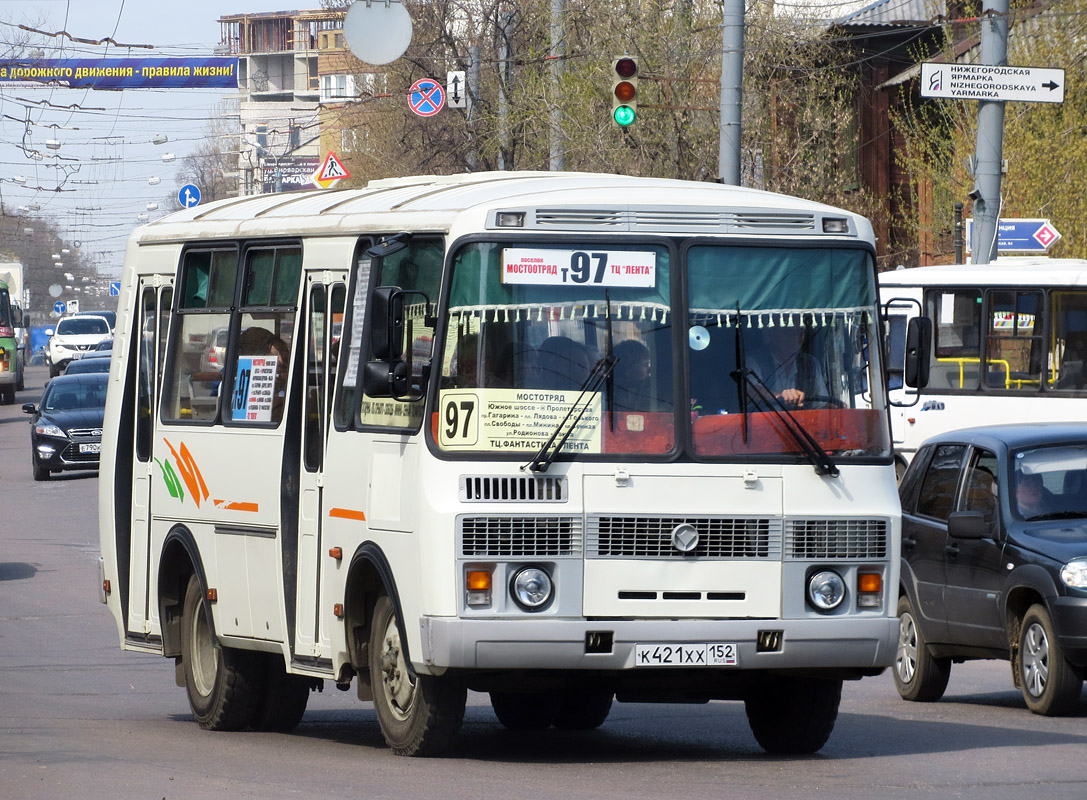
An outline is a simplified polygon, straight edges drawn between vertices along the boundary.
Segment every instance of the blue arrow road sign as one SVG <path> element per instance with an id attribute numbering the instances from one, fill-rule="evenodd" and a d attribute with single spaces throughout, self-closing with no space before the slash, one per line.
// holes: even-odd
<path id="1" fill-rule="evenodd" d="M 58 301 L 54 303 L 53 309 L 55 313 L 60 314 L 65 313 L 66 309 L 66 303 L 63 301 Z"/>
<path id="2" fill-rule="evenodd" d="M 114 297 L 118 297 L 120 294 L 121 281 L 111 281 L 109 285 L 109 296 Z"/>
<path id="3" fill-rule="evenodd" d="M 1045 253 L 1061 236 L 1048 219 L 1002 219 L 998 221 L 997 239 L 997 253 Z M 966 223 L 966 240 L 969 248 L 972 238 L 973 219 L 968 219 Z"/>
<path id="4" fill-rule="evenodd" d="M 179 190 L 178 199 L 180 205 L 185 208 L 196 206 L 201 201 L 201 193 L 197 186 L 190 184 L 186 184 Z"/>

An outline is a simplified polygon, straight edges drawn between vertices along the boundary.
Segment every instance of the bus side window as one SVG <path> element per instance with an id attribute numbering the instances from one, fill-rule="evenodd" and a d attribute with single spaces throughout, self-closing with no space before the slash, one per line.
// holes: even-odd
<path id="1" fill-rule="evenodd" d="M 429 301 L 429 310 L 419 294 L 410 295 L 405 305 L 405 320 L 402 356 L 409 368 L 412 394 L 422 389 L 425 381 L 429 378 L 434 350 L 434 331 L 428 315 L 433 313 L 439 293 L 444 254 L 444 244 L 441 239 L 417 237 L 411 240 L 407 247 L 374 262 L 380 271 L 378 275 L 370 277 L 372 286 L 396 286 L 405 291 L 422 293 Z M 423 401 L 372 400 L 363 393 L 359 411 L 359 423 L 363 425 L 414 428 L 422 423 Z"/>
<path id="2" fill-rule="evenodd" d="M 185 422 L 196 421 L 213 422 L 217 417 L 219 388 L 222 378 L 222 368 L 211 365 L 208 357 L 217 330 L 229 325 L 234 296 L 237 266 L 237 250 L 232 247 L 215 250 L 188 250 L 183 257 L 176 319 L 172 325 L 168 372 L 164 379 L 162 415 L 164 420 Z"/>

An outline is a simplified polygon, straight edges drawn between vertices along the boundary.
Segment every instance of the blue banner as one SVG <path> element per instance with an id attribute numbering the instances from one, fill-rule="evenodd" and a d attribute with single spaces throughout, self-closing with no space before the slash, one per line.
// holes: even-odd
<path id="1" fill-rule="evenodd" d="M 213 88 L 236 89 L 238 85 L 238 59 L 223 57 L 177 57 L 173 58 L 126 58 L 18 60 L 0 61 L 0 83 L 17 84 L 56 84 L 74 88 L 105 89 L 154 88 Z"/>

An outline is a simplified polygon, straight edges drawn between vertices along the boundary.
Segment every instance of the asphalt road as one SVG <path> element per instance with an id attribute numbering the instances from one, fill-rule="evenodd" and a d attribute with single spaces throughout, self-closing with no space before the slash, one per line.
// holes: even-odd
<path id="1" fill-rule="evenodd" d="M 1087 697 L 1078 717 L 1046 719 L 1027 713 L 1004 662 L 955 665 L 946 698 L 936 704 L 911 704 L 899 700 L 889 674 L 846 685 L 836 731 L 821 753 L 800 759 L 765 756 L 750 734 L 741 704 L 718 702 L 694 706 L 617 704 L 602 729 L 581 733 L 512 734 L 498 725 L 485 696 L 472 695 L 463 731 L 448 758 L 426 760 L 394 757 L 384 746 L 371 705 L 330 687 L 313 696 L 302 724 L 291 734 L 205 732 L 193 722 L 183 690 L 174 686 L 172 663 L 162 658 L 121 652 L 113 619 L 97 599 L 96 474 L 74 473 L 36 484 L 30 476 L 28 418 L 17 406 L 0 406 L 0 798 L 367 798 L 791 798 L 1049 798 L 1087 798 Z M 43 368 L 33 368 L 18 403 L 35 401 L 48 375 Z"/>

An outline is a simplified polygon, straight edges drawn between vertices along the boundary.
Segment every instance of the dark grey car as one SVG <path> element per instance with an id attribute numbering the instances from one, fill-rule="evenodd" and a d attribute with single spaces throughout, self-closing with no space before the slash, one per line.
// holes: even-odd
<path id="1" fill-rule="evenodd" d="M 1031 711 L 1045 715 L 1067 714 L 1078 708 L 1087 660 L 1087 425 L 1054 423 L 991 426 L 950 432 L 926 440 L 899 485 L 903 508 L 902 569 L 899 609 L 901 632 L 894 677 L 900 695 L 907 700 L 932 701 L 943 696 L 953 662 L 986 657 L 1010 660 L 1013 680 Z"/>

